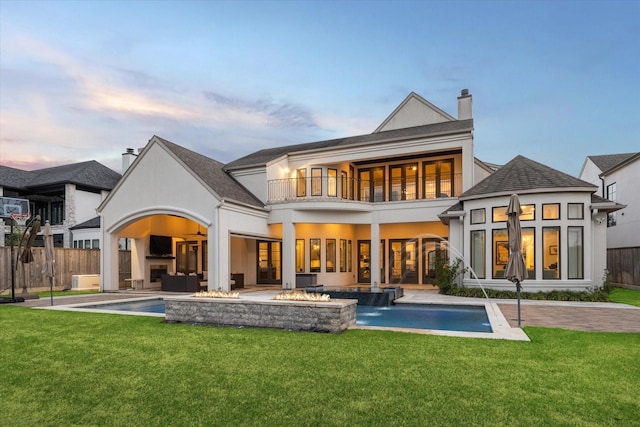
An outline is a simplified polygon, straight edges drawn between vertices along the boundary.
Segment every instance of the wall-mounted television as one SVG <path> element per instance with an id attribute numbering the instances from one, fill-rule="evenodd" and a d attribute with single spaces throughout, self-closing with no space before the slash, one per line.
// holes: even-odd
<path id="1" fill-rule="evenodd" d="M 150 235 L 149 240 L 149 252 L 151 256 L 172 256 L 172 238 L 168 236 Z"/>

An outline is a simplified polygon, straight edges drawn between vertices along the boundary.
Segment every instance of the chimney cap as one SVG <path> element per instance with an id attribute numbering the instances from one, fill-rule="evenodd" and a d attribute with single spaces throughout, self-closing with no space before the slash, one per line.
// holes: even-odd
<path id="1" fill-rule="evenodd" d="M 469 89 L 462 89 L 461 92 L 461 96 L 468 96 L 469 94 Z"/>

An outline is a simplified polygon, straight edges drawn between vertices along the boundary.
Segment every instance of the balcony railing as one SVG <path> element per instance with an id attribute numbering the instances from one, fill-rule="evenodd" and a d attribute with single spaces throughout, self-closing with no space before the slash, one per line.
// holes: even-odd
<path id="1" fill-rule="evenodd" d="M 346 179 L 326 176 L 309 178 L 292 178 L 272 180 L 268 181 L 268 204 L 288 202 L 330 200 L 352 200 L 366 202 L 388 202 L 412 200 L 419 200 L 456 197 L 462 193 L 462 173 L 443 176 L 429 176 L 419 177 L 417 181 L 397 180 L 362 180 L 350 178 Z"/>

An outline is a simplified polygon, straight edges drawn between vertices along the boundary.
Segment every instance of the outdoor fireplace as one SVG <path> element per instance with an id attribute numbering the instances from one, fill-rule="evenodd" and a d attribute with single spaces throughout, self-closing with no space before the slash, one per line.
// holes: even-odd
<path id="1" fill-rule="evenodd" d="M 151 265 L 150 268 L 150 282 L 161 282 L 162 275 L 168 273 L 168 269 L 166 265 Z"/>

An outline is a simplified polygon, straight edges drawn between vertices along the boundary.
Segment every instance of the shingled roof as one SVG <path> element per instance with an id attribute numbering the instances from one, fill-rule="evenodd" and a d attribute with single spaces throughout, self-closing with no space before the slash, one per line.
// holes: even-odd
<path id="1" fill-rule="evenodd" d="M 508 195 L 515 193 L 530 193 L 544 191 L 580 191 L 593 192 L 598 188 L 592 184 L 529 159 L 523 156 L 518 155 L 508 163 L 473 187 L 462 194 L 459 199 L 464 200 L 480 198 L 488 196 Z"/>
<path id="2" fill-rule="evenodd" d="M 70 183 L 83 187 L 101 190 L 112 190 L 122 175 L 93 160 L 84 162 L 30 171 L 24 171 L 4 166 L 0 167 L 0 185 L 7 187 L 24 190 L 30 190 L 39 187 Z"/>
<path id="3" fill-rule="evenodd" d="M 631 157 L 640 153 L 636 152 L 634 153 L 628 153 L 614 154 L 602 155 L 586 156 L 601 170 L 599 171 L 604 172 L 612 168 L 625 161 Z"/>
<path id="4" fill-rule="evenodd" d="M 230 170 L 251 167 L 264 166 L 269 162 L 285 155 L 298 152 L 327 149 L 355 145 L 381 144 L 387 142 L 418 137 L 425 137 L 464 132 L 473 130 L 473 119 L 459 120 L 393 130 L 342 138 L 306 143 L 264 149 L 233 161 L 225 165 L 225 170 Z"/>
<path id="5" fill-rule="evenodd" d="M 154 136 L 154 138 L 163 145 L 188 167 L 197 176 L 217 194 L 224 199 L 233 200 L 253 206 L 264 207 L 264 204 L 243 186 L 227 173 L 223 170 L 224 164 L 215 160 L 185 148 L 162 138 Z"/>

